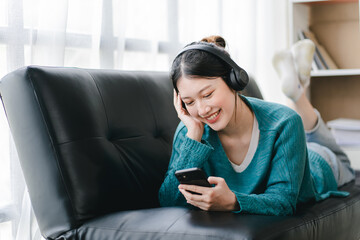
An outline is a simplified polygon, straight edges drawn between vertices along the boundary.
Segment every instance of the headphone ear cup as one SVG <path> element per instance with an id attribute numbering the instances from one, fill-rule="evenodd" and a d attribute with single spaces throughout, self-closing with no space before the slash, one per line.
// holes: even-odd
<path id="1" fill-rule="evenodd" d="M 234 69 L 231 69 L 229 77 L 229 84 L 233 90 L 234 89 L 236 91 L 240 91 L 244 89 L 246 86 L 249 80 L 247 73 L 243 70 L 241 68 L 241 71 L 237 73 L 236 72 Z"/>
<path id="2" fill-rule="evenodd" d="M 238 80 L 238 77 L 234 70 L 235 69 L 231 69 L 229 76 L 229 83 L 230 87 L 236 91 L 240 91 L 243 90 L 244 87 L 241 85 L 241 81 Z"/>
<path id="3" fill-rule="evenodd" d="M 229 76 L 229 86 L 236 91 L 238 91 L 237 88 L 238 88 L 237 84 L 236 75 L 234 71 L 234 69 L 231 69 Z"/>

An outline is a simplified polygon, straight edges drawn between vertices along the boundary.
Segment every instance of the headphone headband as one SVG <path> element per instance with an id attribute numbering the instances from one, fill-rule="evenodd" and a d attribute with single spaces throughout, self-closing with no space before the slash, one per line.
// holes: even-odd
<path id="1" fill-rule="evenodd" d="M 229 65 L 232 69 L 230 75 L 230 80 L 228 83 L 230 87 L 237 91 L 243 90 L 247 84 L 249 80 L 248 75 L 244 69 L 243 69 L 234 62 L 229 56 L 216 46 L 212 46 L 202 43 L 198 43 L 190 45 L 189 45 L 183 49 L 177 54 L 176 58 L 185 52 L 191 50 L 198 50 L 207 52 L 219 58 Z"/>

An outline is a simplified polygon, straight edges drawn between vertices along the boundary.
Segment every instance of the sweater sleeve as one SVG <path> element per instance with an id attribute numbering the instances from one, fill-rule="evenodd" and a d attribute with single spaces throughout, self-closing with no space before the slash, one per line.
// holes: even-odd
<path id="1" fill-rule="evenodd" d="M 189 138 L 186 136 L 187 130 L 185 126 L 181 123 L 180 123 L 174 135 L 173 148 L 171 157 L 167 173 L 159 191 L 159 200 L 161 206 L 183 206 L 187 205 L 185 199 L 178 189 L 179 182 L 175 176 L 175 171 L 183 169 L 197 167 L 201 168 L 209 157 L 212 151 L 213 151 L 213 147 L 205 140 L 199 142 Z"/>
<path id="2" fill-rule="evenodd" d="M 268 215 L 290 215 L 295 212 L 297 202 L 307 162 L 307 154 L 305 134 L 300 116 L 294 115 L 284 122 L 284 126 L 279 128 L 278 137 L 273 146 L 273 156 L 271 160 L 270 169 L 267 174 L 265 190 L 262 194 L 246 194 L 235 192 L 240 208 L 238 212 Z"/>

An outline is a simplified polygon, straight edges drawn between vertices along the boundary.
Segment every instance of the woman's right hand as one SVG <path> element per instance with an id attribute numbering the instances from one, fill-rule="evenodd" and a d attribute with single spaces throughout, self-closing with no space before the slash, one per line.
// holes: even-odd
<path id="1" fill-rule="evenodd" d="M 196 119 L 190 115 L 188 111 L 182 106 L 182 102 L 180 94 L 178 94 L 174 89 L 174 97 L 173 102 L 179 118 L 184 124 L 187 128 L 188 129 L 187 136 L 192 139 L 200 142 L 203 134 L 204 128 L 204 123 L 203 123 L 197 119 Z"/>

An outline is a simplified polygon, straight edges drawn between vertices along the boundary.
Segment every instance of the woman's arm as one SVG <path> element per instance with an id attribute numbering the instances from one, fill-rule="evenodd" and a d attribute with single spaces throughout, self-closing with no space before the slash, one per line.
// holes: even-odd
<path id="1" fill-rule="evenodd" d="M 206 141 L 199 142 L 192 139 L 186 136 L 187 130 L 183 123 L 180 123 L 176 131 L 174 138 L 172 154 L 169 165 L 168 170 L 165 176 L 165 179 L 160 189 L 159 194 L 159 200 L 161 206 L 185 206 L 186 202 L 183 196 L 180 192 L 178 188 L 179 183 L 175 176 L 174 171 L 188 168 L 197 167 L 201 168 L 209 157 L 213 149 Z"/>

